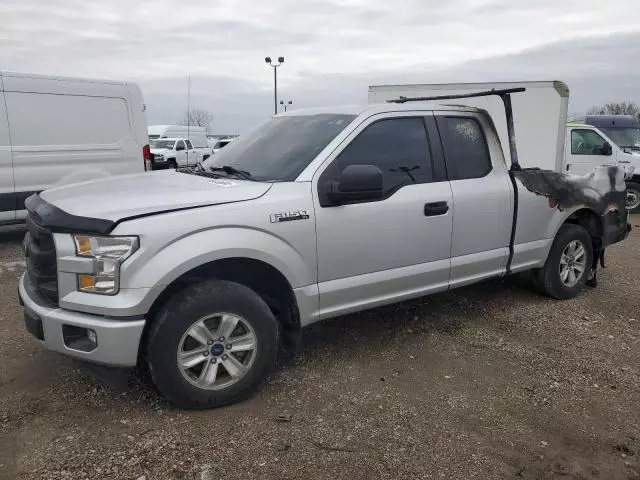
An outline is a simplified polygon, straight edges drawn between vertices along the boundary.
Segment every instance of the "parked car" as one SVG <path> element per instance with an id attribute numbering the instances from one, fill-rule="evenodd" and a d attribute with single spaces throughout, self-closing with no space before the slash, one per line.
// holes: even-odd
<path id="1" fill-rule="evenodd" d="M 635 174 L 627 180 L 627 209 L 635 213 L 640 213 L 640 126 L 637 120 L 629 116 L 606 116 L 592 115 L 573 117 L 567 122 L 569 91 L 567 85 L 559 81 L 539 81 L 533 82 L 385 85 L 369 86 L 369 102 L 376 103 L 403 96 L 424 97 L 458 95 L 503 88 L 526 88 L 525 92 L 513 97 L 513 106 L 518 114 L 513 117 L 518 138 L 518 156 L 523 167 L 536 167 L 580 175 L 592 172 L 598 166 L 606 164 L 634 167 Z M 504 108 L 501 100 L 496 97 L 486 96 L 455 100 L 466 105 L 486 109 L 494 118 L 504 152 L 509 152 L 510 148 L 505 119 L 500 115 Z M 436 101 L 445 104 L 452 101 L 444 98 Z M 560 132 L 560 125 L 565 126 L 564 130 Z"/>
<path id="2" fill-rule="evenodd" d="M 211 153 L 210 148 L 202 149 L 194 148 L 190 140 L 182 138 L 163 138 L 155 140 L 151 140 L 152 169 L 173 168 L 194 166 L 210 157 Z"/>
<path id="3" fill-rule="evenodd" d="M 213 154 L 219 152 L 222 148 L 226 146 L 238 138 L 236 137 L 230 137 L 228 138 L 219 138 L 214 140 L 210 140 L 209 143 L 211 146 Z"/>
<path id="4" fill-rule="evenodd" d="M 122 174 L 143 172 L 150 166 L 150 158 L 142 94 L 138 85 L 128 82 L 123 82 L 0 72 L 0 224 L 24 221 L 26 214 L 24 202 L 27 197 L 50 187 Z"/>
<path id="5" fill-rule="evenodd" d="M 159 390 L 174 403 L 185 408 L 207 408 L 228 404 L 246 397 L 265 378 L 281 347 L 294 350 L 300 341 L 301 328 L 324 319 L 463 286 L 486 279 L 529 270 L 541 292 L 558 300 L 576 297 L 587 283 L 595 284 L 595 269 L 605 247 L 625 238 L 630 228 L 624 206 L 624 172 L 618 167 L 600 167 L 585 178 L 545 170 L 521 169 L 516 154 L 507 164 L 491 117 L 481 109 L 425 103 L 390 104 L 291 111 L 274 117 L 191 172 L 159 172 L 54 189 L 28 198 L 27 271 L 18 284 L 28 330 L 49 349 L 89 362 L 122 367 L 145 365 Z"/>

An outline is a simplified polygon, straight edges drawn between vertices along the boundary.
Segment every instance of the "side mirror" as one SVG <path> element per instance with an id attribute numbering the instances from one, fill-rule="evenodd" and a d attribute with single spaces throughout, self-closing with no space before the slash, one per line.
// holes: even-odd
<path id="1" fill-rule="evenodd" d="M 352 165 L 345 168 L 341 173 L 338 182 L 333 181 L 328 183 L 327 196 L 334 206 L 352 202 L 367 200 L 373 200 L 382 198 L 384 194 L 383 185 L 383 173 L 377 166 L 371 165 Z"/>
<path id="2" fill-rule="evenodd" d="M 608 142 L 606 142 L 602 145 L 601 150 L 601 155 L 610 156 L 613 154 L 612 147 Z"/>

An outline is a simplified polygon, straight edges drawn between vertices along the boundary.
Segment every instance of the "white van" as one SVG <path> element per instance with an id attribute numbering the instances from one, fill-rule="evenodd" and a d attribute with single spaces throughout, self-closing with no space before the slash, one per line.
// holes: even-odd
<path id="1" fill-rule="evenodd" d="M 0 224 L 13 223 L 25 219 L 24 200 L 32 194 L 54 186 L 91 180 L 107 176 L 141 172 L 150 167 L 150 155 L 142 94 L 138 85 L 125 82 L 83 79 L 0 72 Z"/>
<path id="2" fill-rule="evenodd" d="M 148 135 L 150 140 L 154 140 L 164 138 L 185 138 L 190 140 L 195 148 L 199 148 L 208 147 L 206 127 L 176 125 L 148 125 Z"/>

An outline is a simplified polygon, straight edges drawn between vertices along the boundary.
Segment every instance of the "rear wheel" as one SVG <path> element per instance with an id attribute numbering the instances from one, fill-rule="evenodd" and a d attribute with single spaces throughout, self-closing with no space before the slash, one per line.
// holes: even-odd
<path id="1" fill-rule="evenodd" d="M 627 182 L 626 187 L 627 187 L 626 194 L 626 209 L 631 213 L 640 213 L 640 184 L 633 182 Z"/>
<path id="2" fill-rule="evenodd" d="M 555 238 L 544 267 L 533 272 L 535 286 L 543 293 L 553 298 L 560 299 L 568 299 L 577 296 L 584 286 L 588 278 L 592 264 L 593 248 L 590 235 L 581 225 L 567 224 L 562 226 Z"/>
<path id="3" fill-rule="evenodd" d="M 279 341 L 279 330 L 277 321 L 262 298 L 245 286 L 233 282 L 214 280 L 194 285 L 175 295 L 160 312 L 151 327 L 146 344 L 149 371 L 154 382 L 160 391 L 173 402 L 182 408 L 209 408 L 234 403 L 246 397 L 263 381 L 276 359 Z"/>

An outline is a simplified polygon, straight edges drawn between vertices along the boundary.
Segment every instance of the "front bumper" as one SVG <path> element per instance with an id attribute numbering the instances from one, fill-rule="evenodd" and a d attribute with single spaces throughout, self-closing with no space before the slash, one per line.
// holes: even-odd
<path id="1" fill-rule="evenodd" d="M 24 309 L 25 321 L 28 331 L 42 342 L 47 349 L 87 361 L 111 366 L 128 367 L 136 366 L 140 341 L 145 323 L 144 319 L 128 320 L 110 319 L 102 316 L 70 311 L 48 304 L 38 297 L 37 293 L 30 286 L 25 273 L 19 281 L 19 296 Z M 97 343 L 91 351 L 85 351 L 73 348 L 69 344 L 75 345 L 64 332 L 69 331 L 69 327 L 76 327 L 93 330 L 96 335 Z"/>

